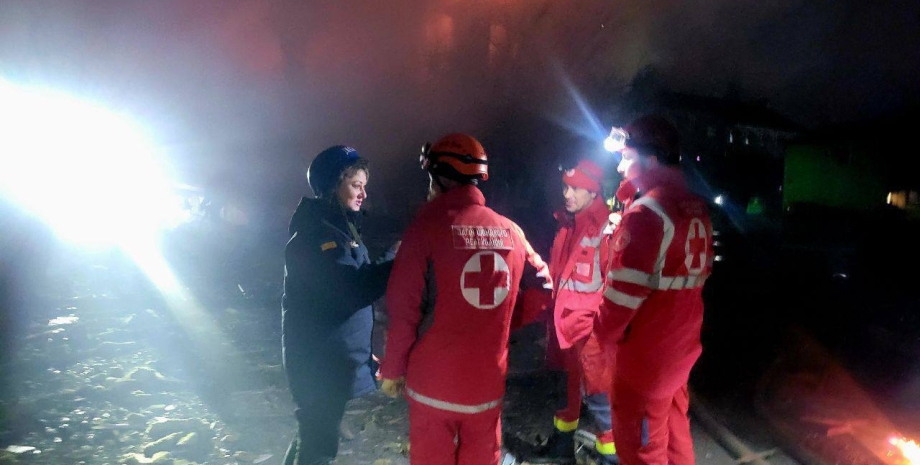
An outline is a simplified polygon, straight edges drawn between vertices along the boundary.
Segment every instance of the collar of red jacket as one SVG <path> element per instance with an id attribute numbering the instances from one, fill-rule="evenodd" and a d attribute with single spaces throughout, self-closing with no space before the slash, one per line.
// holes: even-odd
<path id="1" fill-rule="evenodd" d="M 450 208 L 471 205 L 485 205 L 485 199 L 483 194 L 476 186 L 470 185 L 462 185 L 451 189 L 446 192 L 439 195 L 428 204 L 433 208 Z"/>
<path id="2" fill-rule="evenodd" d="M 658 187 L 670 185 L 671 186 L 685 186 L 686 183 L 682 173 L 679 168 L 667 166 L 659 166 L 636 177 L 631 180 L 622 182 L 619 187 L 616 193 L 616 198 L 627 206 L 636 198 Z"/>
<path id="3" fill-rule="evenodd" d="M 589 224 L 594 227 L 599 227 L 603 225 L 607 222 L 610 212 L 602 196 L 598 195 L 590 205 L 577 213 L 573 215 L 568 212 L 564 209 L 557 211 L 554 216 L 562 227 L 583 227 Z"/>

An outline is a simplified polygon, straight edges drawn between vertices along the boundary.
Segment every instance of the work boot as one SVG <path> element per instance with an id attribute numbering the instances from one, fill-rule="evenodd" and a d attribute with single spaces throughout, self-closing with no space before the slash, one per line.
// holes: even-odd
<path id="1" fill-rule="evenodd" d="M 607 455 L 598 453 L 596 456 L 597 457 L 596 464 L 599 465 L 619 465 L 619 460 L 617 454 L 611 454 Z"/>
<path id="2" fill-rule="evenodd" d="M 596 460 L 594 461 L 598 465 L 618 465 L 619 461 L 616 450 L 612 431 L 609 430 L 594 436 L 594 440 L 592 444 L 587 444 Z M 579 442 L 578 434 L 576 434 L 576 442 Z"/>
<path id="3" fill-rule="evenodd" d="M 544 446 L 539 447 L 527 461 L 536 464 L 575 464 L 575 454 L 574 431 L 568 432 L 562 432 L 555 430 Z"/>

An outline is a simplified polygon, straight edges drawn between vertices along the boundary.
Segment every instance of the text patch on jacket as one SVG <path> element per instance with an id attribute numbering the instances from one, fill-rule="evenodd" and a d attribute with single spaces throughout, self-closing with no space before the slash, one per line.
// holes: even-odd
<path id="1" fill-rule="evenodd" d="M 483 226 L 459 225 L 452 225 L 452 240 L 454 249 L 475 250 L 514 250 L 514 243 L 512 233 L 510 228 Z"/>

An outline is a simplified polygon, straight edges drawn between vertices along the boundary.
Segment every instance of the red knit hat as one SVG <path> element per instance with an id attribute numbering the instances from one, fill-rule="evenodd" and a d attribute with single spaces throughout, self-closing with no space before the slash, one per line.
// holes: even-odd
<path id="1" fill-rule="evenodd" d="M 588 160 L 581 160 L 575 168 L 563 172 L 563 182 L 568 185 L 575 188 L 583 188 L 591 192 L 599 193 L 601 190 L 601 182 L 603 178 L 603 173 L 600 167 L 594 163 Z"/>

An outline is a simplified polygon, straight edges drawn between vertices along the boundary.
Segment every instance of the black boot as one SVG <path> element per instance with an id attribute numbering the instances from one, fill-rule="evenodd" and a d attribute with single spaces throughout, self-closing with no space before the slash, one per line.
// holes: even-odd
<path id="1" fill-rule="evenodd" d="M 611 454 L 607 455 L 597 453 L 598 458 L 596 462 L 598 465 L 619 465 L 619 460 L 617 454 Z"/>
<path id="2" fill-rule="evenodd" d="M 555 430 L 545 444 L 537 449 L 532 456 L 527 459 L 527 462 L 538 464 L 556 464 L 563 465 L 575 463 L 575 456 L 574 431 L 568 432 L 562 432 Z"/>

